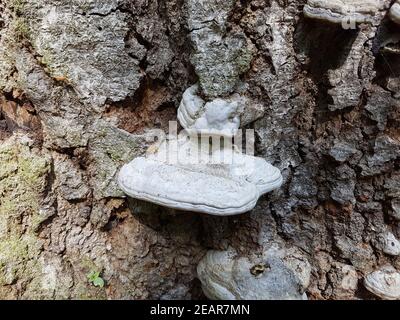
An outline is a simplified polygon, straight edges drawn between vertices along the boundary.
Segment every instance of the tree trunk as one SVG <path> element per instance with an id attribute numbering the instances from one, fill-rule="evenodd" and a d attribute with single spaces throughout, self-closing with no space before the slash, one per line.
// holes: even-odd
<path id="1" fill-rule="evenodd" d="M 168 130 L 169 121 L 176 120 L 176 112 L 184 91 L 198 80 L 191 58 L 193 47 L 189 36 L 187 0 L 0 0 L 0 299 L 193 299 L 204 298 L 196 272 L 196 266 L 209 249 L 226 250 L 231 247 L 244 256 L 260 253 L 275 245 L 298 250 L 310 263 L 311 279 L 306 292 L 309 299 L 343 299 L 374 298 L 361 283 L 365 276 L 387 264 L 400 269 L 399 253 L 387 247 L 398 246 L 400 211 L 399 131 L 400 89 L 400 28 L 382 12 L 378 22 L 361 24 L 352 30 L 344 30 L 340 25 L 303 17 L 304 0 L 237 0 L 228 18 L 228 29 L 243 32 L 252 50 L 251 66 L 240 78 L 247 88 L 246 95 L 263 106 L 263 115 L 248 126 L 256 131 L 256 154 L 280 168 L 284 178 L 283 187 L 262 198 L 253 211 L 234 217 L 218 217 L 173 210 L 126 198 L 117 185 L 116 176 L 122 165 L 143 154 L 152 142 L 151 129 Z"/>

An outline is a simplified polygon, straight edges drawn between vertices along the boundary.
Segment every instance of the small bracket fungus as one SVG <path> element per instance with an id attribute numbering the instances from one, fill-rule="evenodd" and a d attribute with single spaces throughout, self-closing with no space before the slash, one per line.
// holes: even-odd
<path id="1" fill-rule="evenodd" d="M 400 299 L 400 273 L 393 267 L 388 265 L 367 275 L 364 280 L 364 285 L 367 290 L 379 297 L 386 300 L 396 300 Z"/>
<path id="2" fill-rule="evenodd" d="M 397 256 L 400 255 L 400 241 L 390 232 L 386 232 L 378 235 L 377 238 L 376 243 L 376 247 L 381 250 L 386 254 L 393 256 Z"/>
<path id="3" fill-rule="evenodd" d="M 197 268 L 198 276 L 202 284 L 203 293 L 210 299 L 215 300 L 303 300 L 308 299 L 304 293 L 305 288 L 304 284 L 308 285 L 309 279 L 301 281 L 302 275 L 298 274 L 299 264 L 294 268 L 290 261 L 285 261 L 285 258 L 274 254 L 269 254 L 262 258 L 250 258 L 238 256 L 235 250 L 231 249 L 225 251 L 209 251 L 206 255 L 200 262 Z"/>
<path id="4" fill-rule="evenodd" d="M 392 6 L 389 12 L 389 15 L 392 20 L 393 21 L 398 24 L 400 24 L 400 0 L 397 0 Z"/>
<path id="5" fill-rule="evenodd" d="M 384 3 L 380 0 L 308 0 L 308 1 L 303 10 L 306 17 L 316 19 L 327 21 L 333 23 L 351 26 L 354 23 L 372 23 L 377 12 L 384 8 Z"/>

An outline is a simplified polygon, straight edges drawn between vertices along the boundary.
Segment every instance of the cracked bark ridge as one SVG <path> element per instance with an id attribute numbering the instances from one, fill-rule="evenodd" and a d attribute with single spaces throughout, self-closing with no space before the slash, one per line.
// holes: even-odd
<path id="1" fill-rule="evenodd" d="M 227 25 L 228 19 L 234 4 L 234 1 L 215 3 L 211 1 L 197 1 L 187 0 L 188 14 L 188 25 L 194 50 L 191 61 L 194 66 L 200 82 L 200 85 L 205 96 L 212 98 L 222 97 L 233 92 L 238 82 L 240 75 L 248 70 L 252 57 L 252 50 L 251 45 L 243 31 L 237 28 L 230 31 L 227 30 Z"/>

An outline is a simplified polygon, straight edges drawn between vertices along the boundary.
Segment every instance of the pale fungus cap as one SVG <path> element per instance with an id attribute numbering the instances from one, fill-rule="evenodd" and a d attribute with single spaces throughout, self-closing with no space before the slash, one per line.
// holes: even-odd
<path id="1" fill-rule="evenodd" d="M 384 8 L 384 3 L 380 0 L 308 0 L 308 1 L 303 10 L 306 17 L 316 19 L 328 21 L 334 23 L 342 23 L 347 19 L 351 18 L 356 23 L 371 22 L 376 13 Z"/>
<path id="2" fill-rule="evenodd" d="M 387 232 L 382 233 L 377 236 L 376 247 L 381 250 L 386 254 L 393 256 L 399 256 L 400 254 L 400 242 L 391 232 L 387 231 Z"/>
<path id="3" fill-rule="evenodd" d="M 389 265 L 388 265 L 367 275 L 364 280 L 364 285 L 367 290 L 379 297 L 386 300 L 396 300 L 400 299 L 400 273 L 396 269 Z"/>
<path id="4" fill-rule="evenodd" d="M 392 6 L 389 12 L 389 15 L 392 20 L 393 21 L 398 24 L 400 24 L 400 1 L 398 0 Z"/>
<path id="5" fill-rule="evenodd" d="M 128 195 L 134 198 L 147 201 L 174 209 L 205 213 L 215 215 L 232 215 L 244 213 L 254 208 L 260 196 L 281 186 L 283 180 L 280 171 L 262 159 L 242 154 L 238 152 L 229 153 L 224 149 L 211 154 L 211 160 L 208 151 L 203 150 L 193 141 L 184 138 L 162 143 L 157 152 L 146 157 L 137 158 L 122 168 L 119 174 L 118 182 L 122 190 Z M 201 158 L 208 161 L 199 163 L 199 153 L 204 152 Z M 223 156 L 230 161 L 221 162 Z M 217 162 L 215 158 L 219 158 Z"/>

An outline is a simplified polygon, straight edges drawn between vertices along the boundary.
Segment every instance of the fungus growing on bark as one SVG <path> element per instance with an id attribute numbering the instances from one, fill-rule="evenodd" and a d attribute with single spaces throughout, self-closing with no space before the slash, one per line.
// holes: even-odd
<path id="1" fill-rule="evenodd" d="M 393 21 L 398 24 L 400 24 L 400 0 L 397 0 L 392 6 L 389 12 L 389 15 L 392 20 Z"/>
<path id="2" fill-rule="evenodd" d="M 237 132 L 240 126 L 246 125 L 254 121 L 258 118 L 263 115 L 262 107 L 258 104 L 244 96 L 238 94 L 234 94 L 226 98 L 217 98 L 207 102 L 198 95 L 200 90 L 199 85 L 197 84 L 187 89 L 184 93 L 178 112 L 178 119 L 182 126 L 186 129 L 188 133 L 225 136 L 234 136 Z"/>
<path id="3" fill-rule="evenodd" d="M 255 206 L 260 196 L 282 185 L 282 177 L 279 170 L 260 158 L 252 157 L 230 149 L 224 149 L 215 150 L 210 154 L 207 148 L 197 145 L 197 135 L 194 141 L 185 137 L 170 141 L 164 141 L 159 148 L 156 153 L 135 159 L 130 163 L 122 168 L 119 175 L 119 185 L 126 194 L 132 197 L 175 209 L 206 213 L 216 215 L 231 215 L 243 213 L 252 210 Z"/>
<path id="4" fill-rule="evenodd" d="M 249 258 L 239 256 L 233 248 L 226 251 L 208 251 L 206 255 L 200 262 L 197 268 L 198 276 L 202 284 L 202 288 L 205 295 L 212 300 L 302 300 L 307 299 L 304 291 L 309 282 L 309 275 L 311 270 L 307 261 L 294 265 L 293 261 L 285 260 L 285 256 L 279 256 L 284 252 L 270 252 L 261 258 Z M 305 281 L 302 273 L 303 269 L 307 269 L 307 278 Z"/>
<path id="5" fill-rule="evenodd" d="M 194 85 L 185 91 L 181 104 L 178 110 L 178 119 L 182 126 L 189 132 L 205 134 L 228 136 L 234 136 L 239 128 L 240 126 L 240 116 L 241 102 L 237 95 L 234 99 L 222 99 L 218 98 L 210 102 L 206 102 L 196 94 L 199 89 L 198 85 Z"/>
<path id="6" fill-rule="evenodd" d="M 400 273 L 396 269 L 389 265 L 388 265 L 367 275 L 364 279 L 364 285 L 368 291 L 383 299 L 388 300 L 396 300 L 400 299 Z"/>
<path id="7" fill-rule="evenodd" d="M 376 247 L 381 250 L 387 255 L 396 256 L 400 255 L 400 242 L 393 234 L 393 233 L 387 231 L 387 232 L 382 233 L 377 236 Z"/>
<path id="8" fill-rule="evenodd" d="M 355 22 L 353 23 L 371 23 L 378 11 L 384 9 L 384 3 L 379 0 L 308 0 L 308 1 L 303 10 L 306 17 L 316 19 L 322 20 L 338 24 Z"/>

